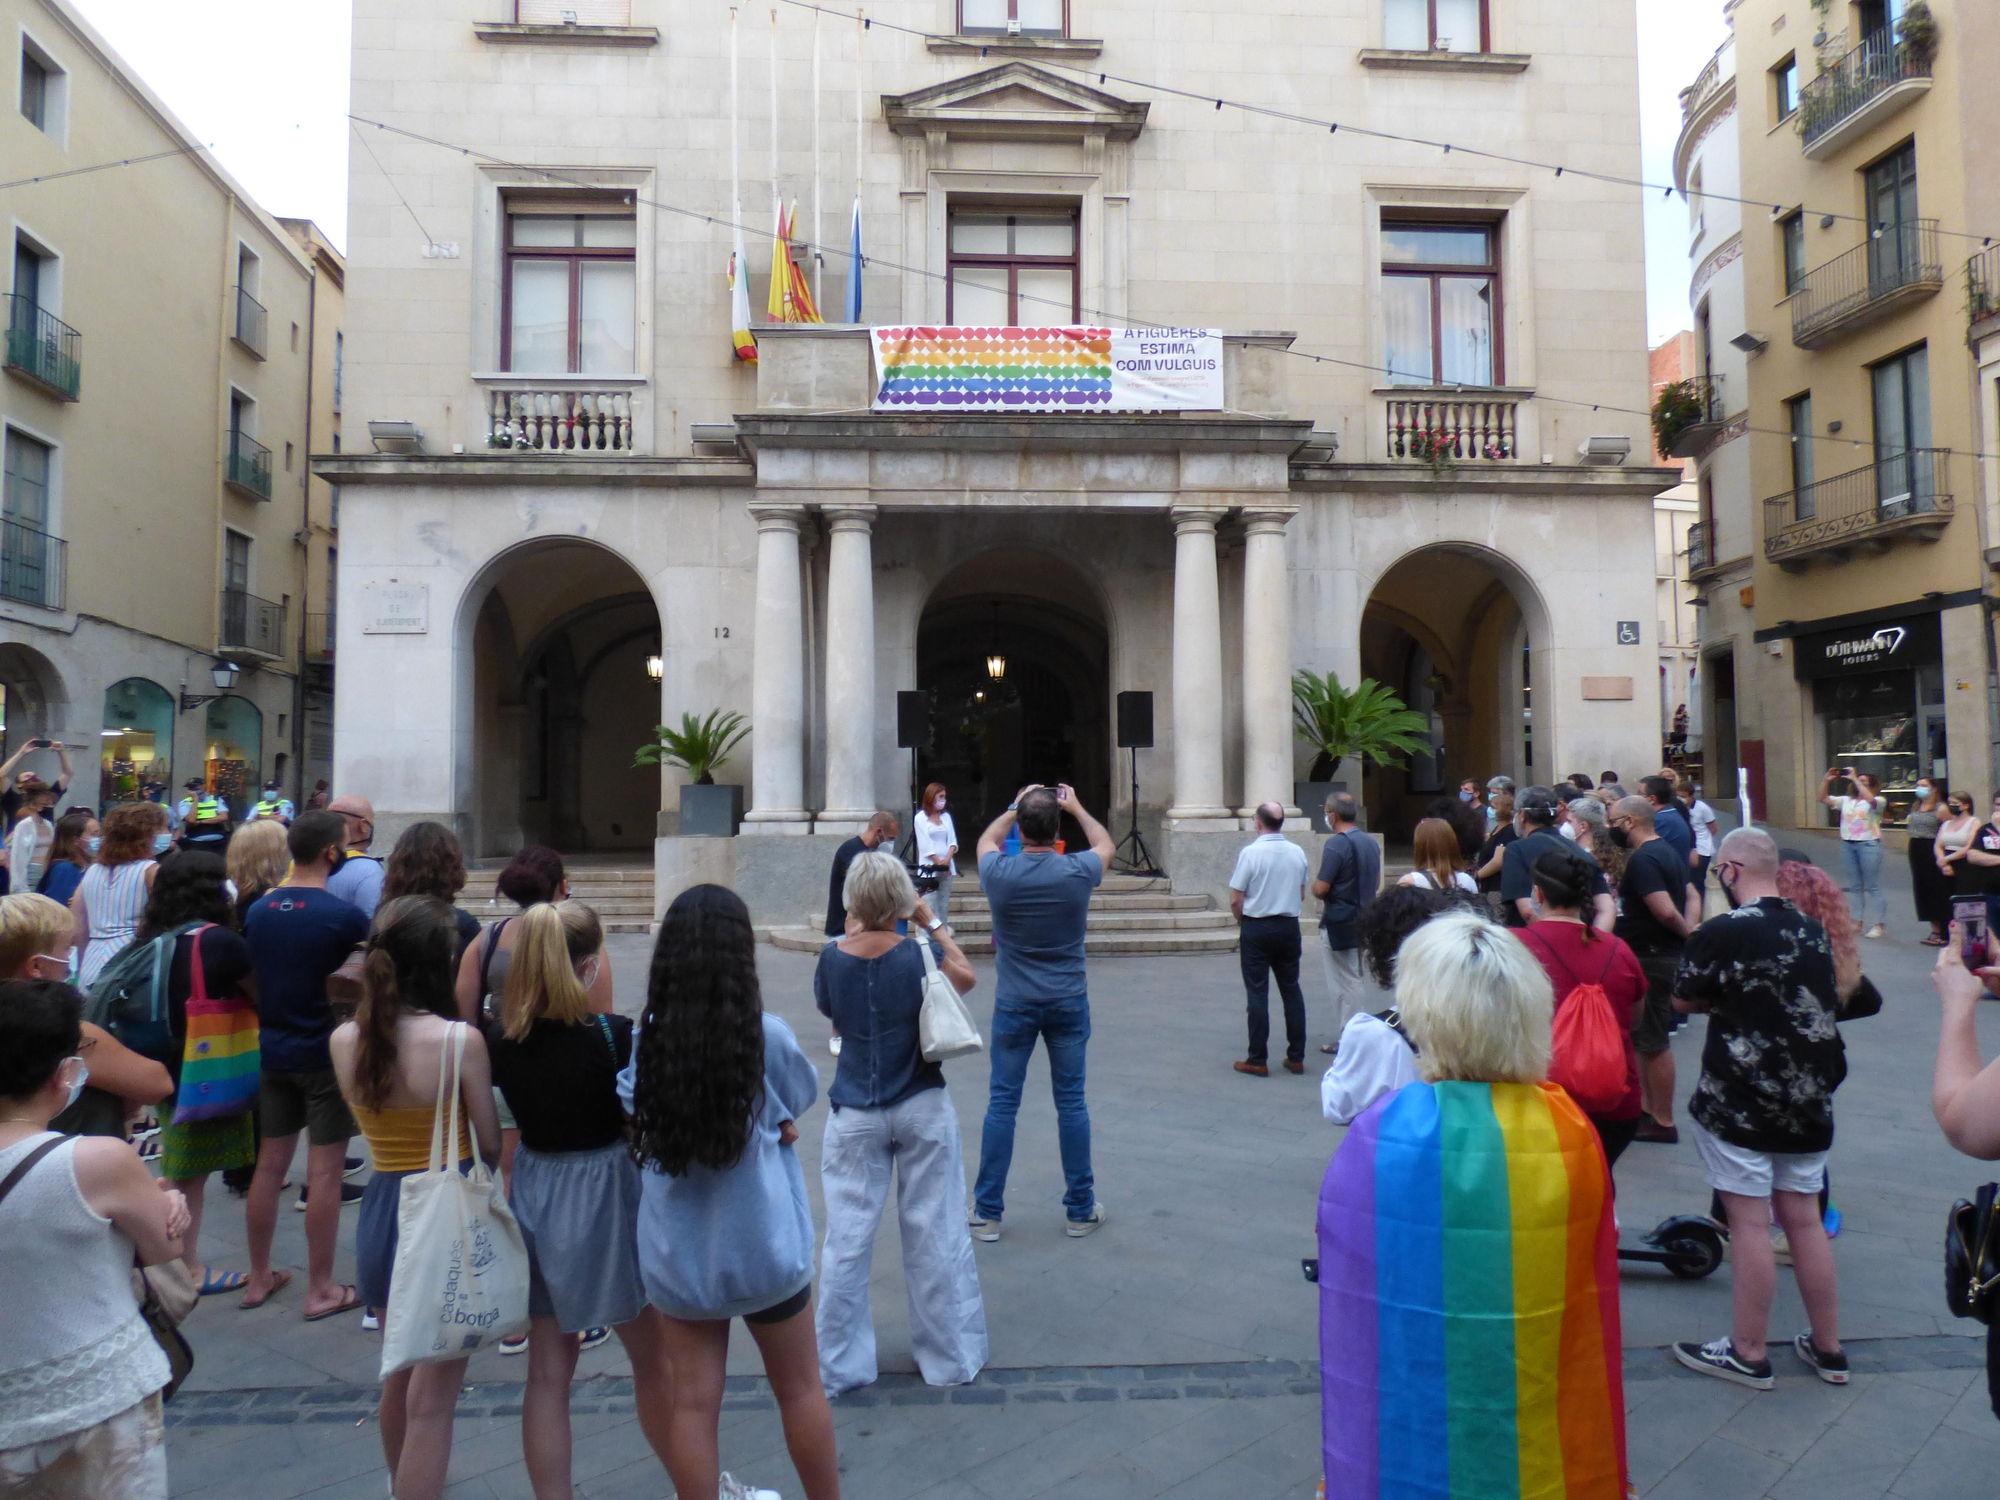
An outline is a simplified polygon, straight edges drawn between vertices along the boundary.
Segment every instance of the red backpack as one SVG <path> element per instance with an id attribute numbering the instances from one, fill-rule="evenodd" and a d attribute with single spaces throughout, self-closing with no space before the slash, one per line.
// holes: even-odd
<path id="1" fill-rule="evenodd" d="M 1596 982 L 1582 982 L 1544 938 L 1541 946 L 1572 981 L 1572 988 L 1555 1013 L 1548 1080 L 1563 1087 L 1587 1115 L 1603 1114 L 1618 1105 L 1628 1087 L 1624 1032 L 1602 983 L 1618 951 L 1613 942 L 1607 940 L 1608 956 Z"/>

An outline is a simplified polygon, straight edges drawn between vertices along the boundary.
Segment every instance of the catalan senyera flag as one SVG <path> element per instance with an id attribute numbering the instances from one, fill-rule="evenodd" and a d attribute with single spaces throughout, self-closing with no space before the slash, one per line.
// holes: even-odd
<path id="1" fill-rule="evenodd" d="M 792 257 L 789 244 L 797 206 L 788 212 L 781 202 L 777 212 L 769 293 L 767 301 L 767 321 L 774 323 L 819 323 L 824 321 L 812 297 L 808 280 Z"/>
<path id="2" fill-rule="evenodd" d="M 754 364 L 758 358 L 757 344 L 751 329 L 751 319 L 747 288 L 747 261 L 740 223 L 736 228 L 734 249 L 729 261 L 728 278 L 730 291 L 733 345 L 736 358 Z"/>
<path id="3" fill-rule="evenodd" d="M 1616 1246 L 1607 1168 L 1593 1126 L 1567 1094 L 1553 1085 L 1447 1081 L 1411 1084 L 1368 1109 L 1352 1126 L 1327 1172 L 1318 1211 L 1326 1500 L 1625 1500 L 1627 1481 Z"/>

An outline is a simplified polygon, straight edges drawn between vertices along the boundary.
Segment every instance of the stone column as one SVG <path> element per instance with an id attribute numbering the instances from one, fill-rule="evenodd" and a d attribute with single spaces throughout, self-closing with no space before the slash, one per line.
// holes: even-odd
<path id="1" fill-rule="evenodd" d="M 804 728 L 805 722 L 804 623 L 799 544 L 805 512 L 803 506 L 758 504 L 749 507 L 759 530 L 753 650 L 752 726 L 752 806 L 744 817 L 743 834 L 804 834 L 810 832 L 810 815 L 804 806 Z"/>
<path id="2" fill-rule="evenodd" d="M 1277 801 L 1290 819 L 1301 814 L 1289 804 L 1293 789 L 1289 586 L 1284 530 L 1293 513 L 1289 508 L 1244 511 L 1246 541 L 1243 577 L 1243 717 L 1244 721 L 1243 808 L 1239 811 L 1248 828 L 1259 802 Z"/>
<path id="3" fill-rule="evenodd" d="M 1213 508 L 1175 507 L 1176 553 L 1172 666 L 1175 766 L 1174 800 L 1167 813 L 1169 824 L 1194 829 L 1234 829 L 1236 818 L 1223 801 L 1221 628 L 1215 526 L 1221 512 Z"/>
<path id="4" fill-rule="evenodd" d="M 875 637 L 871 530 L 876 507 L 871 504 L 842 504 L 823 508 L 831 529 L 825 662 L 826 708 L 826 806 L 817 816 L 815 833 L 856 833 L 875 812 Z"/>

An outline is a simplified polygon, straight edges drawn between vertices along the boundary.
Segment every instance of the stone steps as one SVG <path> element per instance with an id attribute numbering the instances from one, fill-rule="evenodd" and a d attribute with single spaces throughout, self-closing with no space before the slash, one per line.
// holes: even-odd
<path id="1" fill-rule="evenodd" d="M 651 864 L 603 865 L 586 864 L 568 869 L 571 898 L 587 904 L 597 912 L 608 934 L 647 933 L 652 929 L 655 873 Z M 470 868 L 468 883 L 457 904 L 485 923 L 513 913 L 512 903 L 493 896 L 493 882 L 505 863 L 486 861 Z"/>

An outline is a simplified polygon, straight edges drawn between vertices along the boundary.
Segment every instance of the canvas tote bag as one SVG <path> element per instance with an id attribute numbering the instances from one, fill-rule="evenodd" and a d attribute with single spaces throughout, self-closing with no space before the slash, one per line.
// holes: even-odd
<path id="1" fill-rule="evenodd" d="M 522 1233 L 489 1169 L 475 1158 L 469 1173 L 460 1173 L 455 1160 L 460 1114 L 460 1076 L 467 1025 L 453 1022 L 442 1050 L 438 1099 L 428 1169 L 405 1178 L 400 1185 L 397 1247 L 384 1329 L 381 1377 L 420 1363 L 454 1360 L 528 1328 L 529 1258 Z"/>
<path id="2" fill-rule="evenodd" d="M 923 998 L 919 1015 L 920 1052 L 926 1061 L 937 1062 L 975 1053 L 983 1049 L 983 1038 L 955 986 L 937 968 L 928 936 L 916 934 L 924 964 Z"/>

